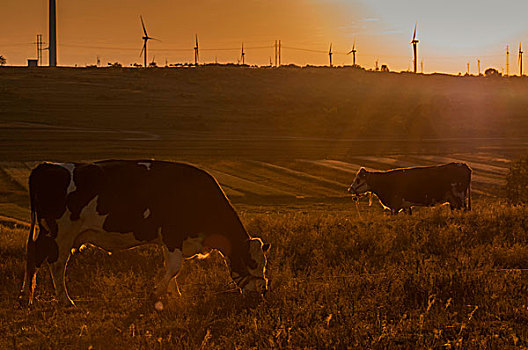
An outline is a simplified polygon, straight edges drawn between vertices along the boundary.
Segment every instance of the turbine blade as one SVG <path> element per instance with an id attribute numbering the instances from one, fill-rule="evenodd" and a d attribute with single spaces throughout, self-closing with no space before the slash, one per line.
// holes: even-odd
<path id="1" fill-rule="evenodd" d="M 195 45 L 197 49 L 198 47 L 198 41 L 197 34 L 195 34 Z"/>
<path id="2" fill-rule="evenodd" d="M 413 37 L 412 41 L 415 41 L 416 37 L 417 26 L 417 22 L 416 21 L 413 35 Z"/>
<path id="3" fill-rule="evenodd" d="M 351 52 L 355 50 L 355 47 L 356 39 L 354 39 L 353 47 Z"/>
<path id="4" fill-rule="evenodd" d="M 140 16 L 142 26 L 145 36 L 148 37 L 147 30 L 146 30 L 142 16 Z"/>
<path id="5" fill-rule="evenodd" d="M 329 54 L 332 53 L 332 44 L 331 42 L 329 49 Z"/>

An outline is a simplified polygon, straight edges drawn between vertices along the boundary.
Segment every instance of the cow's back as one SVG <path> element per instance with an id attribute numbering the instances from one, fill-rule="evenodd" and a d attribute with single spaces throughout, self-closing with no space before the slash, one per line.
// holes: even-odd
<path id="1" fill-rule="evenodd" d="M 460 163 L 450 163 L 445 165 L 397 169 L 381 173 L 382 192 L 390 194 L 386 197 L 392 197 L 401 198 L 407 202 L 425 205 L 433 205 L 446 200 L 446 195 L 455 188 L 468 188 L 471 176 L 471 170 L 466 164 Z"/>
<path id="2" fill-rule="evenodd" d="M 206 172 L 191 165 L 181 163 L 147 160 L 143 161 L 129 160 L 107 160 L 93 163 L 60 164 L 42 163 L 33 170 L 30 177 L 30 193 L 40 219 L 44 218 L 54 238 L 57 234 L 58 228 L 56 222 L 67 210 L 71 221 L 81 220 L 91 202 L 95 203 L 96 212 L 92 214 L 104 217 L 101 229 L 106 232 L 119 233 L 133 233 L 136 240 L 146 242 L 157 239 L 161 234 L 165 244 L 171 249 L 179 246 L 186 237 L 215 230 L 227 231 L 239 228 L 240 223 L 239 219 L 224 193 L 214 178 Z"/>
<path id="3" fill-rule="evenodd" d="M 107 215 L 103 228 L 110 232 L 133 232 L 139 241 L 149 241 L 157 238 L 161 232 L 164 242 L 171 248 L 179 246 L 186 237 L 214 230 L 227 230 L 240 220 L 223 192 L 214 178 L 206 172 L 189 164 L 159 161 L 103 161 L 95 163 L 101 170 L 104 179 L 101 184 L 97 206 L 97 211 L 102 215 Z"/>

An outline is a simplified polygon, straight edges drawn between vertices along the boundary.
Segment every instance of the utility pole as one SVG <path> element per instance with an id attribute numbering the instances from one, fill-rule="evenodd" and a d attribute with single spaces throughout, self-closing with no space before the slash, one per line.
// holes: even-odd
<path id="1" fill-rule="evenodd" d="M 424 70 L 423 69 L 424 66 L 423 63 L 423 58 L 421 61 L 421 73 L 422 75 Z"/>
<path id="2" fill-rule="evenodd" d="M 470 64 L 471 63 L 467 62 L 467 70 L 466 74 L 469 75 L 470 73 Z"/>
<path id="3" fill-rule="evenodd" d="M 480 59 L 477 59 L 478 73 L 479 77 L 481 74 Z"/>
<path id="4" fill-rule="evenodd" d="M 43 45 L 44 43 L 42 39 L 43 35 L 41 34 L 37 34 L 36 43 L 35 41 L 37 53 L 37 65 L 40 66 L 43 62 L 43 56 L 42 51 L 44 50 Z"/>
<path id="5" fill-rule="evenodd" d="M 282 46 L 281 44 L 281 40 L 279 40 L 278 45 L 278 65 L 280 68 L 281 64 L 281 50 Z"/>
<path id="6" fill-rule="evenodd" d="M 520 42 L 518 55 L 519 69 L 519 76 L 522 77 L 523 75 L 523 56 L 522 45 Z"/>
<path id="7" fill-rule="evenodd" d="M 49 0 L 49 67 L 57 67 L 57 50 L 56 27 L 56 0 Z"/>
<path id="8" fill-rule="evenodd" d="M 275 40 L 274 48 L 275 58 L 274 63 L 275 67 L 277 67 L 278 61 L 278 42 L 279 41 Z"/>

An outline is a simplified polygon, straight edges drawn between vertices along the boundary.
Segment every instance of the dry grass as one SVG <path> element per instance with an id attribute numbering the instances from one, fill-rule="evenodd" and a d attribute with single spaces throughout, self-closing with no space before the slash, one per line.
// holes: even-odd
<path id="1" fill-rule="evenodd" d="M 528 209 L 480 202 L 470 214 L 451 214 L 444 208 L 421 210 L 413 217 L 388 217 L 377 211 L 364 212 L 360 220 L 355 213 L 339 210 L 275 210 L 268 212 L 244 211 L 242 217 L 250 232 L 272 243 L 269 262 L 270 291 L 264 299 L 255 301 L 230 291 L 228 273 L 219 256 L 215 255 L 209 260 L 187 262 L 178 280 L 183 294 L 181 298 L 167 300 L 163 312 L 156 312 L 147 299 L 153 284 L 161 277 L 161 253 L 151 246 L 109 256 L 94 248 L 89 248 L 74 257 L 69 265 L 68 282 L 70 293 L 79 306 L 74 309 L 60 309 L 53 300 L 49 277 L 42 270 L 39 277 L 38 301 L 32 309 L 16 307 L 16 297 L 23 273 L 23 244 L 27 231 L 3 227 L 0 232 L 1 309 L 0 314 L 0 349 L 16 346 L 27 348 L 124 348 L 270 348 L 417 347 L 499 348 L 528 345 L 528 293 L 527 269 L 528 265 Z"/>

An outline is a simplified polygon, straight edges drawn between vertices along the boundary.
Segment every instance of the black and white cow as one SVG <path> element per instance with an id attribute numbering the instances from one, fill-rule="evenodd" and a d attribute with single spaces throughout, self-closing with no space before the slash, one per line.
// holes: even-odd
<path id="1" fill-rule="evenodd" d="M 413 206 L 432 206 L 449 202 L 451 209 L 471 209 L 470 187 L 471 179 L 471 169 L 464 163 L 450 163 L 443 165 L 395 169 L 387 171 L 368 171 L 361 167 L 348 191 L 353 194 L 362 194 L 368 192 L 376 194 L 382 205 L 390 209 L 392 214 L 397 214 L 401 209 L 411 214 Z"/>
<path id="2" fill-rule="evenodd" d="M 215 248 L 224 256 L 230 269 L 231 277 L 242 291 L 266 292 L 268 281 L 265 276 L 266 258 L 264 254 L 270 247 L 259 239 L 250 237 L 217 181 L 208 173 L 188 164 L 160 161 L 109 160 L 92 163 L 41 163 L 31 173 L 29 180 L 31 207 L 31 227 L 27 243 L 27 261 L 24 282 L 21 292 L 21 299 L 32 303 L 36 271 L 44 262 L 49 265 L 57 297 L 61 303 L 74 304 L 68 295 L 64 279 L 67 263 L 72 249 L 77 249 L 86 244 L 91 244 L 108 251 L 126 249 L 149 243 L 157 244 L 162 247 L 166 261 L 166 272 L 153 294 L 158 298 L 166 292 L 170 282 L 175 280 L 184 259 L 195 257 L 204 257 Z"/>

